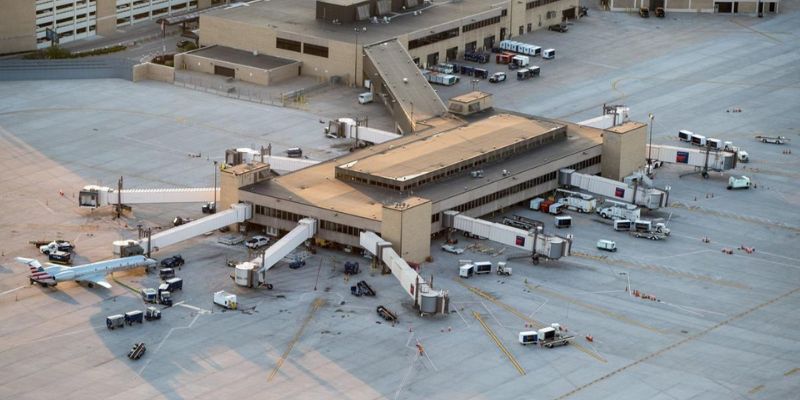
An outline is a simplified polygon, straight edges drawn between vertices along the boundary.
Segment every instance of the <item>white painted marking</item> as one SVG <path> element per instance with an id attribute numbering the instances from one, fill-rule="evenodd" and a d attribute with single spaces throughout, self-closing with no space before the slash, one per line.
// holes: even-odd
<path id="1" fill-rule="evenodd" d="M 36 199 L 37 204 L 38 203 L 44 208 L 52 214 L 56 214 L 57 213 L 40 200 Z"/>
<path id="2" fill-rule="evenodd" d="M 201 314 L 197 314 L 190 323 L 189 325 L 182 327 L 176 327 L 169 330 L 168 332 L 152 353 L 157 353 L 166 341 L 171 335 L 175 330 L 186 329 L 190 329 L 194 324 L 197 320 Z M 138 372 L 140 376 L 153 359 L 153 357 L 148 357 L 147 361 Z"/>
<path id="3" fill-rule="evenodd" d="M 209 314 L 213 312 L 210 310 L 204 309 L 184 303 L 183 301 L 180 302 L 175 304 L 175 306 L 178 306 L 190 309 L 198 312 L 201 314 Z"/>
<path id="4" fill-rule="evenodd" d="M 7 294 L 9 294 L 24 288 L 29 287 L 26 285 L 24 286 L 22 286 L 0 293 L 0 296 Z"/>

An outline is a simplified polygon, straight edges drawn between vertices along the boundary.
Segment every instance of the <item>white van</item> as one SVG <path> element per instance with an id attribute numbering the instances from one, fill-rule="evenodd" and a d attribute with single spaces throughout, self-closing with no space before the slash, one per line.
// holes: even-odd
<path id="1" fill-rule="evenodd" d="M 367 92 L 359 94 L 358 99 L 359 103 L 361 104 L 365 104 L 372 103 L 373 101 L 373 94 L 370 92 Z"/>
<path id="2" fill-rule="evenodd" d="M 555 57 L 555 49 L 549 48 L 551 49 L 546 49 L 542 51 L 542 58 L 545 59 L 554 59 Z"/>
<path id="3" fill-rule="evenodd" d="M 607 250 L 605 251 L 616 252 L 617 250 L 616 244 L 614 241 L 606 240 L 598 240 L 596 247 L 601 250 Z"/>
<path id="4" fill-rule="evenodd" d="M 489 261 L 480 261 L 482 262 L 477 262 L 473 264 L 475 268 L 475 274 L 487 274 L 491 273 L 492 269 L 492 263 Z"/>

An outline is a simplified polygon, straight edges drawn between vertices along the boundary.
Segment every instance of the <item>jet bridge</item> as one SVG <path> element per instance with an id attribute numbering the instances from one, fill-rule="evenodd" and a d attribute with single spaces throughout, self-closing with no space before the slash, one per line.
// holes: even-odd
<path id="1" fill-rule="evenodd" d="M 558 174 L 558 182 L 560 186 L 573 187 L 578 188 L 608 198 L 622 201 L 644 207 L 652 210 L 668 206 L 669 189 L 662 190 L 655 188 L 647 188 L 635 183 L 632 185 L 622 182 L 598 176 L 579 173 L 572 169 L 561 169 Z"/>
<path id="2" fill-rule="evenodd" d="M 190 222 L 158 233 L 151 236 L 148 244 L 148 239 L 141 239 L 139 245 L 146 250 L 149 248 L 154 251 L 203 234 L 232 224 L 244 222 L 252 217 L 252 205 L 244 203 L 232 204 L 230 209 L 213 214 Z"/>
<path id="3" fill-rule="evenodd" d="M 384 240 L 375 233 L 367 231 L 360 233 L 360 245 L 380 261 L 387 265 L 393 274 L 399 281 L 404 291 L 413 298 L 415 307 L 419 310 L 421 315 L 430 314 L 447 314 L 449 310 L 449 296 L 447 291 L 433 289 L 432 285 L 427 282 L 398 255 L 392 248 L 390 242 Z"/>
<path id="4" fill-rule="evenodd" d="M 126 204 L 149 204 L 210 202 L 219 197 L 219 188 L 210 187 L 202 188 L 170 188 L 148 189 L 124 189 L 120 190 L 104 186 L 88 185 L 81 190 L 78 197 L 79 207 L 86 208 L 94 208 L 121 203 Z"/>
<path id="5" fill-rule="evenodd" d="M 266 283 L 266 272 L 296 248 L 315 235 L 317 230 L 317 220 L 309 218 L 304 218 L 299 221 L 297 226 L 266 250 L 263 255 L 248 262 L 255 267 L 260 267 L 258 271 L 259 282 Z"/>
<path id="6" fill-rule="evenodd" d="M 538 262 L 538 258 L 555 259 L 570 255 L 571 249 L 571 239 L 554 235 L 546 235 L 537 230 L 529 231 L 501 224 L 466 216 L 456 211 L 444 211 L 443 226 L 474 234 L 504 245 L 531 252 L 534 262 Z"/>

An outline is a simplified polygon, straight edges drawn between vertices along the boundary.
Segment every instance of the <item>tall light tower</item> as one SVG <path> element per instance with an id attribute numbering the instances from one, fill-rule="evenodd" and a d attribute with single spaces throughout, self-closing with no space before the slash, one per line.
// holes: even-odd
<path id="1" fill-rule="evenodd" d="M 649 167 L 652 163 L 651 152 L 652 154 L 652 132 L 654 116 L 652 113 L 649 113 L 649 141 L 648 154 L 647 163 Z"/>

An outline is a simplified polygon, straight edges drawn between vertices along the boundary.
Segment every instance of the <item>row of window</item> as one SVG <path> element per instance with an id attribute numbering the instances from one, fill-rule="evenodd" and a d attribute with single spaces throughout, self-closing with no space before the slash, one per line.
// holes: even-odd
<path id="1" fill-rule="evenodd" d="M 500 23 L 501 16 L 496 16 L 462 26 L 462 32 L 466 32 L 481 28 L 487 26 Z"/>
<path id="2" fill-rule="evenodd" d="M 420 38 L 409 41 L 408 49 L 410 50 L 427 45 L 446 40 L 459 36 L 459 28 L 454 28 L 442 32 L 436 33 Z"/>
<path id="3" fill-rule="evenodd" d="M 553 171 L 549 173 L 496 192 L 457 206 L 453 209 L 457 211 L 462 212 L 493 202 L 500 199 L 556 179 L 557 177 L 557 171 Z M 569 169 L 581 170 L 600 163 L 602 157 L 598 155 L 589 159 L 568 166 Z M 437 213 L 432 219 L 432 223 L 438 222 L 439 218 Z"/>
<path id="4" fill-rule="evenodd" d="M 322 57 L 328 58 L 329 49 L 325 46 L 320 46 L 293 40 L 277 37 L 276 40 L 276 48 L 286 50 Z"/>
<path id="5" fill-rule="evenodd" d="M 308 217 L 301 215 L 260 205 L 254 205 L 254 210 L 256 214 L 285 220 L 295 222 Z M 358 235 L 365 230 L 354 227 L 325 220 L 319 220 L 319 228 L 325 230 L 346 234 L 353 236 L 360 236 Z"/>
<path id="6" fill-rule="evenodd" d="M 530 9 L 534 8 L 553 3 L 558 1 L 560 0 L 535 0 L 533 1 L 529 1 L 526 5 L 526 9 Z"/>

